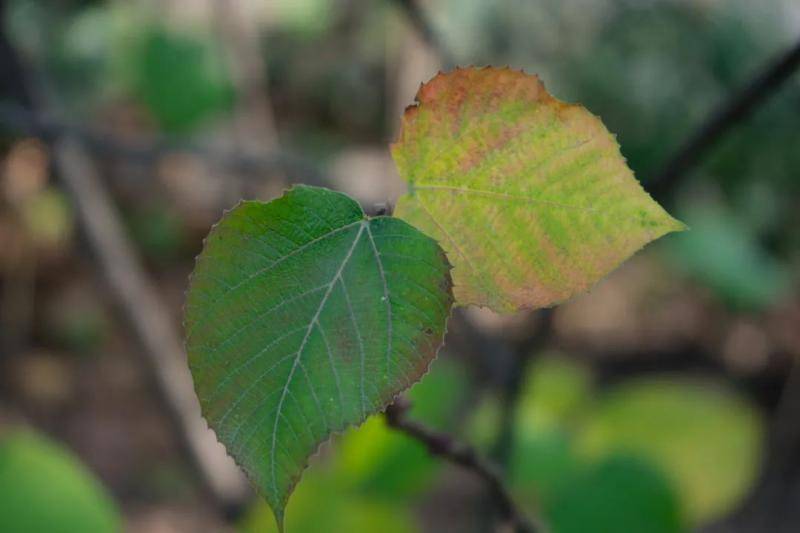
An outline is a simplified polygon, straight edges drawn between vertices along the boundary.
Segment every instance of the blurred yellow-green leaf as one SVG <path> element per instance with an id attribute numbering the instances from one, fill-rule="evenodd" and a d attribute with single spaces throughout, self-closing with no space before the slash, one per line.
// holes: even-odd
<path id="1" fill-rule="evenodd" d="M 17 430 L 0 438 L 0 530 L 11 532 L 89 533 L 110 533 L 122 530 L 115 504 L 99 482 L 70 452 L 43 436 L 27 431 Z"/>
<path id="2" fill-rule="evenodd" d="M 48 187 L 26 199 L 20 207 L 22 219 L 31 238 L 38 246 L 47 248 L 64 246 L 72 234 L 73 226 L 72 209 L 63 193 L 52 187 Z"/>
<path id="3" fill-rule="evenodd" d="M 579 415 L 581 407 L 589 400 L 592 389 L 591 377 L 587 368 L 570 359 L 551 355 L 539 358 L 532 364 L 525 377 L 523 390 L 520 396 L 520 403 L 517 413 L 516 423 L 521 432 L 528 428 L 548 428 L 564 426 L 572 419 Z"/>
<path id="4" fill-rule="evenodd" d="M 336 444 L 338 451 L 336 465 L 336 472 L 343 485 L 352 487 L 356 491 L 386 500 L 394 498 L 413 498 L 426 490 L 440 465 L 422 446 L 388 427 L 385 422 L 382 415 L 376 415 L 358 428 L 347 432 Z"/>
<path id="5" fill-rule="evenodd" d="M 738 395 L 713 383 L 702 381 L 683 381 L 661 377 L 636 379 L 615 387 L 599 398 L 587 415 L 587 424 L 578 437 L 578 448 L 582 456 L 598 458 L 614 452 L 631 453 L 648 460 L 658 467 L 676 487 L 689 524 L 698 524 L 719 517 L 734 507 L 748 491 L 757 476 L 762 445 L 763 424 L 758 412 Z"/>
<path id="6" fill-rule="evenodd" d="M 525 495 L 526 500 L 547 499 L 570 483 L 582 466 L 575 454 L 573 440 L 570 431 L 579 419 L 585 403 L 590 400 L 591 382 L 588 370 L 578 363 L 563 357 L 547 355 L 536 359 L 530 367 L 524 380 L 516 415 L 509 472 L 510 479 L 515 488 Z"/>
<path id="7" fill-rule="evenodd" d="M 379 531 L 383 533 L 413 533 L 418 531 L 413 516 L 402 501 L 395 503 L 373 499 L 346 491 L 333 478 L 317 472 L 309 472 L 294 494 L 291 505 L 287 508 L 285 520 L 286 530 L 293 533 L 317 533 L 322 530 L 328 533 L 346 533 Z M 278 527 L 271 511 L 266 502 L 260 501 L 248 513 L 242 521 L 239 529 L 241 533 L 278 533 Z"/>

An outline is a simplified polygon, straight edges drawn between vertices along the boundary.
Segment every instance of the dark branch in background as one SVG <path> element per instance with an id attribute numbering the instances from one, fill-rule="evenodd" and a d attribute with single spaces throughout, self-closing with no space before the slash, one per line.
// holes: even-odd
<path id="1" fill-rule="evenodd" d="M 503 521 L 510 525 L 516 533 L 533 533 L 537 531 L 517 507 L 498 473 L 478 455 L 474 449 L 470 447 L 455 441 L 449 435 L 436 432 L 416 422 L 407 420 L 406 416 L 409 406 L 404 400 L 399 399 L 386 408 L 385 417 L 389 426 L 404 433 L 424 445 L 431 455 L 439 457 L 468 470 L 480 478 L 484 483 L 490 492 Z"/>
<path id="2" fill-rule="evenodd" d="M 505 470 L 508 466 L 515 435 L 515 421 L 518 409 L 519 399 L 530 362 L 547 346 L 553 336 L 553 308 L 547 308 L 535 313 L 529 313 L 529 319 L 533 322 L 529 335 L 514 344 L 512 352 L 512 358 L 505 370 L 500 382 L 500 392 L 501 410 L 499 428 L 491 453 L 492 458 Z"/>
<path id="3" fill-rule="evenodd" d="M 800 66 L 800 40 L 795 45 L 768 65 L 744 87 L 714 112 L 705 123 L 694 133 L 668 162 L 660 173 L 648 185 L 648 189 L 657 197 L 663 196 L 670 189 L 674 189 L 707 154 L 712 147 L 730 130 L 749 116 L 755 109 L 761 105 L 785 83 Z"/>
<path id="4" fill-rule="evenodd" d="M 210 495 L 223 512 L 234 512 L 249 498 L 249 488 L 243 476 L 218 442 L 201 416 L 199 402 L 195 396 L 180 337 L 173 324 L 173 318 L 150 282 L 126 234 L 120 217 L 94 163 L 79 139 L 67 133 L 52 136 L 48 143 L 53 154 L 55 170 L 75 206 L 78 222 L 116 304 L 121 311 L 131 332 L 142 347 L 137 354 L 154 379 L 157 391 L 167 412 L 172 418 L 179 437 Z M 30 79 L 19 56 L 4 33 L 0 32 L 0 95 L 17 103 L 34 115 L 37 107 L 47 108 L 48 102 L 40 97 L 25 81 Z M 0 29 L 6 12 L 4 2 L 0 1 Z"/>
<path id="5" fill-rule="evenodd" d="M 250 496 L 246 481 L 220 445 L 202 417 L 183 349 L 180 335 L 173 325 L 173 318 L 141 266 L 133 245 L 126 235 L 119 215 L 93 161 L 77 140 L 64 137 L 51 144 L 58 173 L 75 206 L 79 223 L 117 307 L 121 310 L 126 324 L 141 348 L 137 353 L 155 381 L 156 387 L 180 437 L 210 494 L 224 512 L 236 514 Z"/>
<path id="6" fill-rule="evenodd" d="M 50 141 L 65 136 L 69 136 L 78 140 L 87 148 L 104 157 L 117 157 L 129 163 L 151 165 L 160 158 L 173 154 L 186 153 L 203 159 L 208 162 L 235 172 L 260 176 L 277 171 L 291 177 L 293 181 L 301 181 L 314 185 L 330 184 L 331 180 L 307 160 L 288 151 L 280 150 L 265 154 L 249 154 L 205 146 L 164 136 L 157 136 L 135 140 L 123 139 L 111 134 L 76 125 L 67 124 L 33 112 L 20 105 L 0 102 L 0 125 L 18 134 L 31 135 Z"/>
<path id="7" fill-rule="evenodd" d="M 417 33 L 433 52 L 434 51 L 445 68 L 450 68 L 455 66 L 455 58 L 433 27 L 431 22 L 419 4 L 419 0 L 391 0 L 398 8 L 402 10 Z"/>
<path id="8" fill-rule="evenodd" d="M 800 431 L 798 427 L 800 408 L 800 370 L 796 358 L 792 357 L 792 366 L 782 389 L 782 395 L 776 408 L 770 431 L 769 450 L 760 482 L 743 508 L 737 513 L 717 526 L 722 531 L 772 531 L 780 529 L 790 510 L 795 508 L 794 497 L 800 472 Z M 780 56 L 770 62 L 746 85 L 713 113 L 709 118 L 685 143 L 669 161 L 648 187 L 656 198 L 666 196 L 688 177 L 689 173 L 730 130 L 746 119 L 796 73 L 800 66 L 800 40 Z M 708 531 L 717 531 L 712 527 Z"/>

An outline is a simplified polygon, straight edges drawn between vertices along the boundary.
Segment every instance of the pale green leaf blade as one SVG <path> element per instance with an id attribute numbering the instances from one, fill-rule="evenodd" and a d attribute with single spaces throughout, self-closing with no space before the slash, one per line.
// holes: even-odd
<path id="1" fill-rule="evenodd" d="M 17 532 L 81 533 L 91 532 L 112 533 L 122 531 L 122 521 L 112 497 L 86 467 L 65 448 L 41 435 L 28 430 L 15 430 L 0 436 L 0 531 Z"/>
<path id="2" fill-rule="evenodd" d="M 641 188 L 620 153 L 617 142 L 598 118 L 580 106 L 563 103 L 549 95 L 537 77 L 508 69 L 470 68 L 439 75 L 420 88 L 416 104 L 406 110 L 399 139 L 391 149 L 400 174 L 408 183 L 410 192 L 399 199 L 395 214 L 439 240 L 453 265 L 454 294 L 459 305 L 476 304 L 505 312 L 553 305 L 589 288 L 645 244 L 669 232 L 683 230 L 685 226 L 670 216 Z"/>
<path id="3" fill-rule="evenodd" d="M 387 405 L 393 397 L 419 379 L 441 345 L 452 301 L 450 266 L 438 243 L 397 218 L 385 217 L 367 218 L 357 203 L 343 194 L 319 188 L 297 187 L 270 203 L 245 202 L 226 215 L 210 234 L 195 269 L 188 296 L 185 320 L 189 361 L 203 413 L 232 456 L 242 465 L 281 521 L 286 502 L 310 456 L 331 433 L 361 422 Z"/>
<path id="4" fill-rule="evenodd" d="M 577 450 L 584 459 L 596 459 L 611 453 L 631 453 L 644 458 L 661 468 L 678 490 L 687 519 L 695 526 L 724 516 L 738 505 L 757 480 L 763 450 L 764 422 L 758 411 L 743 397 L 717 383 L 698 380 L 680 381 L 668 375 L 630 380 L 610 389 L 594 403 L 586 415 L 586 423 L 577 436 Z"/>

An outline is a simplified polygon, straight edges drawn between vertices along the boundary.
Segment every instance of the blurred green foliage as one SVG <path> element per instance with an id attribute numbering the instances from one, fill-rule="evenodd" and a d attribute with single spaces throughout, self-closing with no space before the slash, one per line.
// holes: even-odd
<path id="1" fill-rule="evenodd" d="M 578 364 L 557 356 L 546 356 L 539 359 L 526 374 L 514 423 L 514 441 L 510 461 L 509 473 L 511 480 L 527 501 L 547 500 L 566 488 L 583 467 L 576 457 L 570 431 L 578 423 L 592 392 L 592 384 L 588 371 Z"/>
<path id="2" fill-rule="evenodd" d="M 348 484 L 372 496 L 390 500 L 394 498 L 412 498 L 425 493 L 441 463 L 431 456 L 421 446 L 387 427 L 381 417 L 374 417 L 357 430 L 346 433 L 337 445 L 339 457 L 338 471 L 341 479 L 348 479 Z M 435 361 L 430 372 L 408 393 L 413 406 L 408 416 L 441 430 L 452 431 L 456 429 L 457 413 L 465 398 L 467 381 L 462 367 L 458 366 L 451 360 L 442 358 Z"/>
<path id="3" fill-rule="evenodd" d="M 29 237 L 35 244 L 43 249 L 58 249 L 66 245 L 73 233 L 74 225 L 72 207 L 63 193 L 54 187 L 47 187 L 23 199 L 18 206 L 24 227 Z"/>
<path id="4" fill-rule="evenodd" d="M 132 91 L 147 106 L 164 130 L 171 132 L 183 132 L 189 130 L 211 115 L 229 109 L 233 102 L 233 88 L 219 56 L 219 46 L 208 36 L 196 36 L 172 32 L 165 28 L 155 27 L 148 30 L 139 48 L 135 49 L 131 63 Z"/>
<path id="5" fill-rule="evenodd" d="M 160 128 L 167 133 L 187 133 L 204 124 L 211 117 L 230 110 L 234 100 L 234 89 L 222 57 L 223 48 L 211 33 L 198 28 L 185 28 L 166 24 L 158 19 L 156 14 L 134 4 L 110 3 L 70 10 L 66 5 L 55 6 L 39 0 L 14 0 L 9 7 L 8 30 L 16 45 L 34 60 L 37 69 L 48 74 L 47 82 L 53 85 L 62 105 L 76 114 L 91 111 L 110 101 L 125 97 L 138 101 L 150 114 Z"/>
<path id="6" fill-rule="evenodd" d="M 313 39 L 328 30 L 333 18 L 334 4 L 333 0 L 295 0 L 283 2 L 275 2 L 273 7 L 276 24 L 286 31 L 293 33 L 302 38 Z"/>
<path id="7" fill-rule="evenodd" d="M 714 382 L 671 376 L 630 379 L 600 391 L 595 391 L 583 366 L 567 359 L 550 356 L 538 359 L 527 374 L 519 411 L 509 471 L 516 492 L 534 507 L 539 506 L 553 521 L 554 532 L 571 531 L 580 524 L 595 523 L 598 531 L 678 531 L 717 519 L 734 508 L 752 486 L 758 473 L 764 431 L 761 416 L 744 398 Z M 590 494 L 603 494 L 591 502 L 582 501 Z M 638 521 L 652 520 L 647 527 L 636 526 Z M 630 505 L 614 504 L 627 501 Z"/>
<path id="8" fill-rule="evenodd" d="M 3 531 L 14 532 L 83 533 L 109 533 L 121 530 L 121 522 L 113 501 L 100 484 L 84 466 L 64 448 L 38 434 L 19 430 L 0 437 L 0 523 Z"/>
<path id="9" fill-rule="evenodd" d="M 343 533 L 380 531 L 387 533 L 410 533 L 417 531 L 412 515 L 401 504 L 377 501 L 355 494 L 345 492 L 334 480 L 317 471 L 308 471 L 294 493 L 286 514 L 286 531 L 301 533 L 318 533 L 322 526 L 327 533 Z M 265 502 L 261 501 L 246 516 L 239 529 L 243 533 L 278 533 L 277 527 L 271 511 Z"/>
<path id="10" fill-rule="evenodd" d="M 526 376 L 517 419 L 508 472 L 516 499 L 543 517 L 554 533 L 584 532 L 587 524 L 593 524 L 592 531 L 615 533 L 638 531 L 677 533 L 704 524 L 733 509 L 756 480 L 764 425 L 757 411 L 742 397 L 716 383 L 669 376 L 624 381 L 607 389 L 596 390 L 585 367 L 569 359 L 552 354 L 538 359 Z M 310 531 L 325 522 L 331 532 L 359 531 L 383 520 L 389 531 L 418 531 L 414 508 L 434 488 L 443 463 L 429 456 L 419 444 L 388 428 L 378 415 L 359 428 L 349 430 L 323 451 L 306 473 L 287 509 L 287 527 L 292 531 Z M 457 432 L 458 407 L 464 404 L 467 379 L 447 358 L 436 361 L 430 374 L 411 390 L 415 408 L 412 416 L 432 426 Z M 468 440 L 486 449 L 498 428 L 495 398 L 490 397 L 470 413 Z M 274 519 L 264 503 L 254 507 L 242 524 L 243 531 L 274 531 Z"/>
<path id="11" fill-rule="evenodd" d="M 754 230 L 744 219 L 722 205 L 707 202 L 702 206 L 688 204 L 681 216 L 692 229 L 683 238 L 673 240 L 670 250 L 673 261 L 678 268 L 692 274 L 717 292 L 723 300 L 732 307 L 746 310 L 759 309 L 781 299 L 791 286 L 791 278 L 788 266 L 762 247 Z"/>
<path id="12" fill-rule="evenodd" d="M 66 349 L 79 356 L 86 356 L 97 355 L 104 343 L 108 339 L 111 328 L 110 319 L 105 309 L 95 300 L 88 298 L 72 297 L 69 301 L 65 310 L 65 300 L 60 300 L 51 304 L 48 310 L 46 320 L 48 338 L 52 337 L 55 344 Z"/>
<path id="13" fill-rule="evenodd" d="M 526 376 L 525 388 L 520 398 L 519 408 L 514 426 L 523 432 L 527 430 L 535 431 L 539 428 L 546 428 L 550 429 L 562 427 L 579 417 L 592 392 L 592 379 L 589 371 L 581 365 L 561 357 L 545 355 L 539 359 Z"/>
<path id="14" fill-rule="evenodd" d="M 763 424 L 755 409 L 732 391 L 705 381 L 693 381 L 675 377 L 641 378 L 623 383 L 600 396 L 587 413 L 587 423 L 578 436 L 579 450 L 589 457 L 599 457 L 617 451 L 631 453 L 650 461 L 659 468 L 678 490 L 685 517 L 690 524 L 696 524 L 720 517 L 733 508 L 745 495 L 757 477 L 760 464 Z"/>
<path id="15" fill-rule="evenodd" d="M 557 494 L 547 507 L 546 515 L 552 530 L 558 533 L 582 533 L 589 529 L 595 533 L 630 533 L 634 532 L 671 533 L 682 531 L 679 503 L 674 492 L 662 473 L 643 460 L 623 455 L 613 455 L 587 468 L 575 477 L 570 484 Z"/>
<path id="16" fill-rule="evenodd" d="M 186 240 L 185 230 L 181 216 L 172 207 L 161 202 L 156 202 L 147 204 L 138 204 L 132 207 L 126 214 L 126 219 L 130 233 L 137 245 L 147 258 L 161 264 L 168 264 L 182 257 Z"/>

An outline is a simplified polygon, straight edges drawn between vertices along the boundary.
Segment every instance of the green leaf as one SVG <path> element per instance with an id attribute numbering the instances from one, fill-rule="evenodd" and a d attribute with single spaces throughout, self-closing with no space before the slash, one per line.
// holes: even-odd
<path id="1" fill-rule="evenodd" d="M 575 360 L 553 354 L 541 354 L 532 362 L 523 382 L 524 386 L 520 393 L 519 404 L 515 418 L 515 423 L 521 433 L 527 430 L 536 431 L 540 429 L 567 428 L 574 424 L 590 400 L 592 385 L 591 376 L 587 368 Z"/>
<path id="2" fill-rule="evenodd" d="M 391 149 L 400 174 L 409 183 L 409 192 L 398 200 L 395 214 L 439 240 L 453 265 L 454 294 L 459 305 L 475 304 L 505 312 L 553 305 L 589 288 L 645 244 L 669 232 L 684 230 L 684 225 L 667 214 L 639 185 L 621 154 L 616 141 L 599 119 L 580 106 L 563 103 L 549 95 L 537 77 L 508 69 L 469 68 L 441 74 L 420 88 L 416 105 L 406 109 L 399 140 Z"/>
<path id="3" fill-rule="evenodd" d="M 132 61 L 134 92 L 153 114 L 163 128 L 176 133 L 184 133 L 216 113 L 230 109 L 234 98 L 234 92 L 223 63 L 212 43 L 206 42 L 199 36 L 175 33 L 155 26 L 144 38 L 140 49 L 136 50 Z"/>
<path id="4" fill-rule="evenodd" d="M 617 452 L 636 454 L 658 466 L 677 488 L 689 522 L 694 525 L 720 517 L 735 506 L 750 488 L 758 473 L 763 433 L 763 423 L 757 412 L 742 398 L 727 390 L 706 382 L 682 382 L 661 377 L 633 380 L 611 390 L 595 404 L 595 409 L 587 414 L 587 425 L 578 437 L 578 448 L 583 456 L 598 457 Z"/>
<path id="5" fill-rule="evenodd" d="M 26 431 L 15 431 L 0 439 L 0 527 L 3 531 L 28 532 L 44 531 L 54 533 L 108 533 L 121 531 L 120 519 L 113 501 L 94 477 L 82 464 L 65 449 L 37 434 Z"/>
<path id="6" fill-rule="evenodd" d="M 548 504 L 546 511 L 553 533 L 582 533 L 589 530 L 595 533 L 622 533 L 639 532 L 660 533 L 677 533 L 683 530 L 678 499 L 672 487 L 659 471 L 640 458 L 618 455 L 608 458 L 577 476 L 570 484 Z"/>
<path id="7" fill-rule="evenodd" d="M 509 480 L 516 489 L 526 496 L 527 501 L 543 501 L 569 483 L 582 466 L 575 453 L 571 430 L 580 422 L 581 415 L 591 400 L 591 377 L 587 368 L 573 360 L 548 354 L 541 354 L 536 357 L 525 376 L 514 421 L 515 428 L 510 459 Z"/>
<path id="8" fill-rule="evenodd" d="M 527 428 L 522 432 L 515 434 L 510 458 L 509 483 L 520 496 L 520 501 L 526 503 L 545 502 L 571 484 L 576 476 L 583 472 L 584 464 L 576 457 L 573 444 L 569 434 L 561 430 L 553 428 Z"/>
<path id="9" fill-rule="evenodd" d="M 189 361 L 204 415 L 232 456 L 242 465 L 266 498 L 281 524 L 285 505 L 310 456 L 331 433 L 360 422 L 387 405 L 393 397 L 420 378 L 440 347 L 452 302 L 450 265 L 436 242 L 398 219 L 387 217 L 367 218 L 356 202 L 342 194 L 319 188 L 297 187 L 271 203 L 245 202 L 232 211 L 213 229 L 198 260 L 187 299 L 186 324 Z"/>

